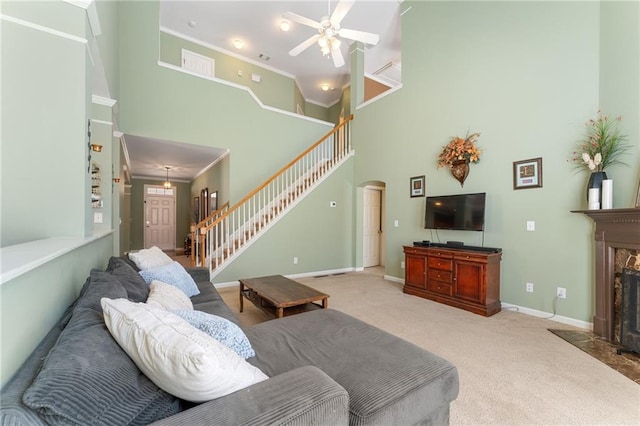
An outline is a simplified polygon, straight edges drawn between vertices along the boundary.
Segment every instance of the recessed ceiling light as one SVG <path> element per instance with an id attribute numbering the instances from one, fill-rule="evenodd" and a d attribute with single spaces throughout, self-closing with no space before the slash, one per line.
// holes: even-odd
<path id="1" fill-rule="evenodd" d="M 328 91 L 330 87 L 331 86 L 327 83 L 323 83 L 321 86 L 322 91 Z"/>
<path id="2" fill-rule="evenodd" d="M 233 42 L 234 47 L 238 49 L 242 49 L 244 46 L 244 42 L 242 40 L 236 39 Z"/>
<path id="3" fill-rule="evenodd" d="M 280 29 L 283 31 L 289 31 L 290 27 L 290 23 L 288 21 L 284 20 L 280 22 Z"/>
<path id="4" fill-rule="evenodd" d="M 194 28 L 198 25 L 197 24 L 195 21 L 191 20 L 188 21 L 188 26 L 192 28 Z"/>

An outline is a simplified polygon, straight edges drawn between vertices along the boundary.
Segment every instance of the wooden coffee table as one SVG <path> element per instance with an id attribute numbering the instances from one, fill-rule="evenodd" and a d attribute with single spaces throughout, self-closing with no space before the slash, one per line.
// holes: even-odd
<path id="1" fill-rule="evenodd" d="M 243 311 L 244 298 L 248 299 L 257 307 L 266 313 L 277 318 L 316 309 L 326 309 L 328 306 L 328 295 L 280 275 L 270 276 L 246 279 L 239 280 L 240 284 L 240 292 L 239 296 L 240 312 Z M 313 302 L 320 302 L 320 305 Z"/>

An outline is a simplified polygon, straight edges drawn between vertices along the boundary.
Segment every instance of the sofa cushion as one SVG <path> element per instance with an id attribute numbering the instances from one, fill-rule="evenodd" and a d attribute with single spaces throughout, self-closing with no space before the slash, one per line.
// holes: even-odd
<path id="1" fill-rule="evenodd" d="M 225 318 L 200 311 L 188 310 L 173 310 L 172 312 L 181 317 L 194 327 L 206 333 L 245 359 L 255 356 L 255 353 L 248 339 L 240 327 Z"/>
<path id="2" fill-rule="evenodd" d="M 188 401 L 201 402 L 220 397 L 269 378 L 257 368 L 249 364 L 234 352 L 173 313 L 159 309 L 144 303 L 133 303 L 125 299 L 111 299 L 103 298 L 102 303 L 105 321 L 109 330 L 120 345 L 136 363 L 140 369 L 160 387 L 170 393 Z"/>
<path id="3" fill-rule="evenodd" d="M 112 297 L 127 297 L 127 292 L 117 280 L 107 281 L 108 274 L 101 271 L 92 271 L 90 279 L 83 290 L 83 294 L 74 308 L 71 318 L 45 360 L 40 371 L 22 396 L 24 404 L 36 411 L 50 424 L 75 424 L 79 425 L 96 424 L 146 424 L 180 412 L 180 401 L 172 395 L 166 393 L 145 377 L 112 337 L 105 325 L 100 304 L 97 310 L 94 301 L 97 295 Z"/>
<path id="4" fill-rule="evenodd" d="M 129 253 L 128 257 L 135 263 L 140 270 L 152 269 L 172 263 L 174 261 L 157 246 L 152 246 L 151 248 Z"/>
<path id="5" fill-rule="evenodd" d="M 191 301 L 182 291 L 175 287 L 161 281 L 153 280 L 149 286 L 149 296 L 146 302 L 147 303 L 166 310 L 180 310 L 193 311 L 193 305 Z"/>
<path id="6" fill-rule="evenodd" d="M 120 257 L 111 257 L 108 264 L 106 271 L 118 279 L 118 280 L 127 291 L 128 297 L 131 300 L 137 302 L 143 302 L 147 299 L 149 291 L 148 285 L 128 260 Z"/>
<path id="7" fill-rule="evenodd" d="M 191 297 L 199 294 L 199 289 L 192 277 L 178 262 L 174 261 L 172 263 L 156 268 L 139 271 L 139 273 L 148 285 L 154 280 L 158 280 L 174 286 L 181 290 L 189 297 Z"/>
<path id="8" fill-rule="evenodd" d="M 208 281 L 197 281 L 197 285 L 200 292 L 198 295 L 191 298 L 195 310 L 201 311 L 220 316 L 227 319 L 239 326 L 241 326 L 239 320 L 222 298 L 213 284 Z"/>
<path id="9" fill-rule="evenodd" d="M 323 309 L 265 322 L 246 328 L 245 332 L 257 355 L 247 360 L 270 376 L 274 376 L 301 366 L 313 365 L 321 369 L 348 391 L 350 399 L 350 425 L 373 424 L 419 424 L 432 415 L 442 412 L 458 394 L 458 376 L 455 366 L 438 356 L 397 337 L 348 315 L 332 309 Z M 308 332 L 313 327 L 313 333 Z"/>

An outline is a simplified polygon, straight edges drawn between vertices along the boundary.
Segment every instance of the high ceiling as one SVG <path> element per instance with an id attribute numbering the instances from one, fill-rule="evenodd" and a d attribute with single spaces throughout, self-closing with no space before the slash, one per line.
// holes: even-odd
<path id="1" fill-rule="evenodd" d="M 330 56 L 323 56 L 317 43 L 294 57 L 288 55 L 290 50 L 317 33 L 316 29 L 291 21 L 289 31 L 285 32 L 280 29 L 284 13 L 291 12 L 318 22 L 333 12 L 338 4 L 338 0 L 268 1 L 235 0 L 231 1 L 189 1 L 161 0 L 160 21 L 161 27 L 186 36 L 245 60 L 295 78 L 306 100 L 327 107 L 339 100 L 342 87 L 349 83 L 350 75 L 349 48 L 353 41 L 343 38 L 341 48 L 346 64 L 336 69 Z M 400 0 L 356 0 L 339 27 L 379 34 L 380 40 L 376 46 L 365 45 L 365 72 L 372 75 L 389 64 L 400 65 Z M 244 44 L 241 50 L 234 47 L 234 40 L 241 40 Z M 322 91 L 321 86 L 326 83 L 336 90 Z M 271 59 L 266 61 L 260 58 L 261 54 Z"/>
<path id="2" fill-rule="evenodd" d="M 333 12 L 338 4 L 337 0 L 274 1 L 238 0 L 228 1 L 210 0 L 160 0 L 160 24 L 162 29 L 181 35 L 238 58 L 294 78 L 307 101 L 327 107 L 340 100 L 341 90 L 350 80 L 349 48 L 352 41 L 343 38 L 341 50 L 346 62 L 344 66 L 336 68 L 330 56 L 323 56 L 318 45 L 314 44 L 295 57 L 289 55 L 289 51 L 318 32 L 316 29 L 289 20 L 291 28 L 286 33 L 279 28 L 285 12 L 291 12 L 318 22 Z M 400 82 L 400 0 L 356 0 L 342 21 L 340 27 L 378 34 L 381 39 L 376 46 L 365 45 L 365 73 L 391 86 Z M 190 181 L 220 157 L 226 154 L 226 150 L 147 138 L 126 134 L 125 141 L 133 177 L 163 179 L 167 176 L 165 166 L 170 167 L 169 175 L 172 180 Z M 242 49 L 234 48 L 234 40 L 241 40 L 244 44 Z M 327 91 L 320 89 L 323 83 L 329 84 L 331 89 Z M 259 58 L 261 54 L 270 58 L 267 62 Z"/>

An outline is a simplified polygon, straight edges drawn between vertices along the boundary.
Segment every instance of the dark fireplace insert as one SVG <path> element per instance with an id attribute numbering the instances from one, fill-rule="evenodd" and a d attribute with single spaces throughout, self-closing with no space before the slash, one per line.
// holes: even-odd
<path id="1" fill-rule="evenodd" d="M 620 344 L 622 348 L 617 351 L 619 355 L 623 352 L 634 352 L 640 355 L 640 271 L 624 268 L 621 276 L 622 288 L 621 319 L 620 328 Z"/>

